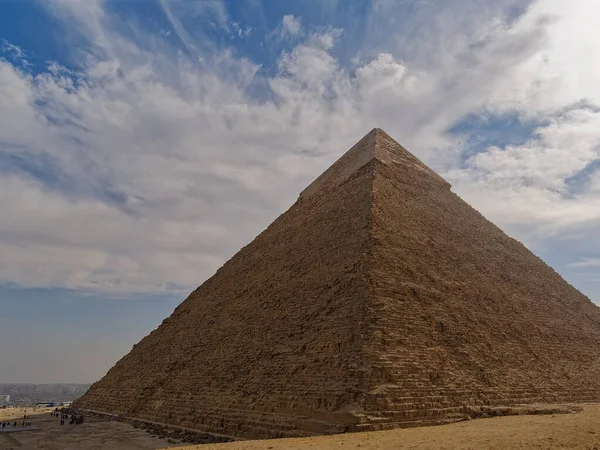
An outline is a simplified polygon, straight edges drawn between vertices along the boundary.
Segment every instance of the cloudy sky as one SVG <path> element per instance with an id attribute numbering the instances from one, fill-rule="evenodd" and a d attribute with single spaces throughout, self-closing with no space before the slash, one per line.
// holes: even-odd
<path id="1" fill-rule="evenodd" d="M 600 77 L 600 1 L 591 0 L 306 0 L 294 2 L 262 0 L 81 0 L 4 0 L 0 10 L 0 382 L 90 382 L 96 380 L 140 338 L 159 324 L 183 298 L 294 202 L 300 191 L 372 127 L 381 127 L 452 183 L 454 191 L 510 234 L 525 243 L 591 299 L 600 304 Z"/>

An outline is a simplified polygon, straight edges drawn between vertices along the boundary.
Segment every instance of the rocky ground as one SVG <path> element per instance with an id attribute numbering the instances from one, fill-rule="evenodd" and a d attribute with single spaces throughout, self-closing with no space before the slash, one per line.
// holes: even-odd
<path id="1" fill-rule="evenodd" d="M 39 429 L 35 431 L 8 433 L 0 433 L 0 450 L 127 450 L 153 450 L 160 448 L 182 446 L 181 441 L 174 436 L 152 434 L 141 428 L 136 428 L 129 424 L 121 422 L 109 421 L 93 417 L 86 417 L 86 421 L 82 424 L 70 426 L 68 422 L 61 427 L 59 418 L 51 417 L 49 411 L 34 411 L 30 408 L 30 422 Z M 23 409 L 0 410 L 0 420 L 18 419 L 23 417 Z"/>

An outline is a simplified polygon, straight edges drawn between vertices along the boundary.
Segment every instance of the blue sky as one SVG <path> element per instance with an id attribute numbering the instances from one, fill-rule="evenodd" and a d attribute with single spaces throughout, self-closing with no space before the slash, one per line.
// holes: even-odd
<path id="1" fill-rule="evenodd" d="M 0 1 L 0 269 L 0 382 L 92 382 L 166 317 L 185 296 L 292 204 L 300 191 L 371 128 L 380 126 L 452 183 L 454 191 L 510 234 L 526 244 L 592 300 L 600 304 L 600 81 L 600 35 L 594 19 L 600 15 L 600 4 L 594 0 L 348 0 L 265 1 L 259 0 L 56 0 Z"/>

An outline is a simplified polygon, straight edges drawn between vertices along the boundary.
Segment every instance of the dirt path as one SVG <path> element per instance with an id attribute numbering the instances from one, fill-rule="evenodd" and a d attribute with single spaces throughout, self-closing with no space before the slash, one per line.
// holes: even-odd
<path id="1" fill-rule="evenodd" d="M 481 419 L 441 426 L 401 429 L 379 432 L 347 434 L 301 439 L 291 439 L 235 442 L 231 443 L 187 447 L 183 449 L 208 450 L 297 450 L 314 449 L 325 450 L 332 449 L 355 450 L 412 449 L 427 450 L 475 450 L 490 449 L 494 450 L 517 449 L 573 449 L 600 450 L 600 404 L 595 404 L 583 405 L 583 411 L 578 413 L 550 415 L 516 416 Z"/>

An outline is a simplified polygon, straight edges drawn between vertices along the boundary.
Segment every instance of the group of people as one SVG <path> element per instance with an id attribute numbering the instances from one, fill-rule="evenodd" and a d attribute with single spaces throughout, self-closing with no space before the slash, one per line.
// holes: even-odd
<path id="1" fill-rule="evenodd" d="M 19 424 L 16 420 L 11 424 L 11 422 L 7 421 L 0 422 L 0 429 L 4 429 L 8 426 L 10 427 L 17 428 Z M 29 419 L 29 414 L 27 414 L 27 410 L 26 409 L 23 416 L 23 420 L 21 424 L 23 427 L 32 425 L 31 424 L 31 422 L 27 422 L 28 417 Z"/>
<path id="2" fill-rule="evenodd" d="M 1 422 L 0 424 L 0 428 L 3 429 L 7 426 L 15 428 L 18 426 L 18 422 L 17 421 L 13 421 L 15 422 L 11 424 L 10 422 Z M 22 426 L 26 426 L 26 422 L 24 419 L 22 422 Z"/>
<path id="3" fill-rule="evenodd" d="M 83 414 L 77 414 L 73 413 L 69 414 L 65 412 L 59 412 L 57 409 L 51 413 L 51 417 L 60 417 L 60 424 L 61 426 L 65 424 L 66 420 L 69 420 L 69 424 L 81 424 L 84 422 L 84 418 Z"/>
<path id="4" fill-rule="evenodd" d="M 70 415 L 66 412 L 61 412 L 56 409 L 51 412 L 51 417 L 60 417 L 60 425 L 64 425 L 67 420 L 69 420 L 69 424 L 82 424 L 84 421 L 84 415 L 80 413 L 78 414 L 72 411 Z M 18 421 L 14 421 L 13 423 L 6 421 L 2 421 L 4 422 L 0 422 L 0 430 L 4 430 L 7 426 L 15 428 L 19 425 Z M 29 418 L 29 414 L 24 414 L 22 424 L 22 426 L 30 426 L 31 422 L 25 421 Z"/>

